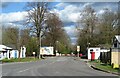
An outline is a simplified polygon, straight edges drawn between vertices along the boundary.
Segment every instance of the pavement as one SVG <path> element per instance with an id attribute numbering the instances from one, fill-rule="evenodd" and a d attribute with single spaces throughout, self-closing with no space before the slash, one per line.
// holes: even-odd
<path id="1" fill-rule="evenodd" d="M 85 61 L 86 60 L 79 59 L 81 60 L 77 59 L 77 61 L 75 57 L 51 57 L 53 58 L 49 58 L 34 62 L 17 63 L 6 64 L 2 64 L 2 76 L 117 76 L 117 75 L 110 73 L 103 72 L 101 71 L 95 70 L 90 67 L 89 66 Z"/>

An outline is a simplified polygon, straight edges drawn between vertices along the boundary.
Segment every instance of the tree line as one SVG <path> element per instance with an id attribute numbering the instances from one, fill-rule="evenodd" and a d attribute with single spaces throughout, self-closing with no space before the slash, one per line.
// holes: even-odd
<path id="1" fill-rule="evenodd" d="M 79 30 L 78 38 L 77 42 L 78 43 L 76 44 L 81 46 L 81 52 L 87 53 L 85 52 L 88 47 L 95 47 L 108 48 L 112 47 L 112 40 L 115 35 L 120 35 L 119 31 L 119 27 L 120 27 L 118 24 L 119 19 L 118 12 L 116 12 L 116 13 L 107 8 L 105 8 L 103 9 L 103 13 L 101 14 L 97 14 L 97 12 L 90 6 L 86 6 L 82 11 L 80 16 L 82 17 L 78 20 L 76 28 L 77 27 Z M 80 27 L 81 26 L 83 27 Z"/>

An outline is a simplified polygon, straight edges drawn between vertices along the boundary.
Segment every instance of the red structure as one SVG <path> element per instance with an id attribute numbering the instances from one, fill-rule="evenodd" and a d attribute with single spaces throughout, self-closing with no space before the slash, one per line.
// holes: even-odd
<path id="1" fill-rule="evenodd" d="M 92 61 L 95 60 L 95 52 L 91 52 L 91 59 Z"/>
<path id="2" fill-rule="evenodd" d="M 82 56 L 81 52 L 79 56 L 82 57 Z"/>

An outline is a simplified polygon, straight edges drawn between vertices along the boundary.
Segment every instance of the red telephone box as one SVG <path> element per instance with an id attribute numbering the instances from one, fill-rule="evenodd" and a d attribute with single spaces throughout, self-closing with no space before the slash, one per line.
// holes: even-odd
<path id="1" fill-rule="evenodd" d="M 92 61 L 95 60 L 95 52 L 91 52 L 91 59 Z"/>

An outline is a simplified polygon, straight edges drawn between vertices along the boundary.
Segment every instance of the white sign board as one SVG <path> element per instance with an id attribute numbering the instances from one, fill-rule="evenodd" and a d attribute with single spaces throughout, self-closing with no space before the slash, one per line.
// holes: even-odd
<path id="1" fill-rule="evenodd" d="M 80 50 L 80 46 L 77 46 L 77 52 L 81 51 Z"/>
<path id="2" fill-rule="evenodd" d="M 35 52 L 33 52 L 33 55 L 35 55 Z"/>
<path id="3" fill-rule="evenodd" d="M 53 47 L 41 47 L 40 52 L 41 55 L 54 55 L 53 52 Z"/>

